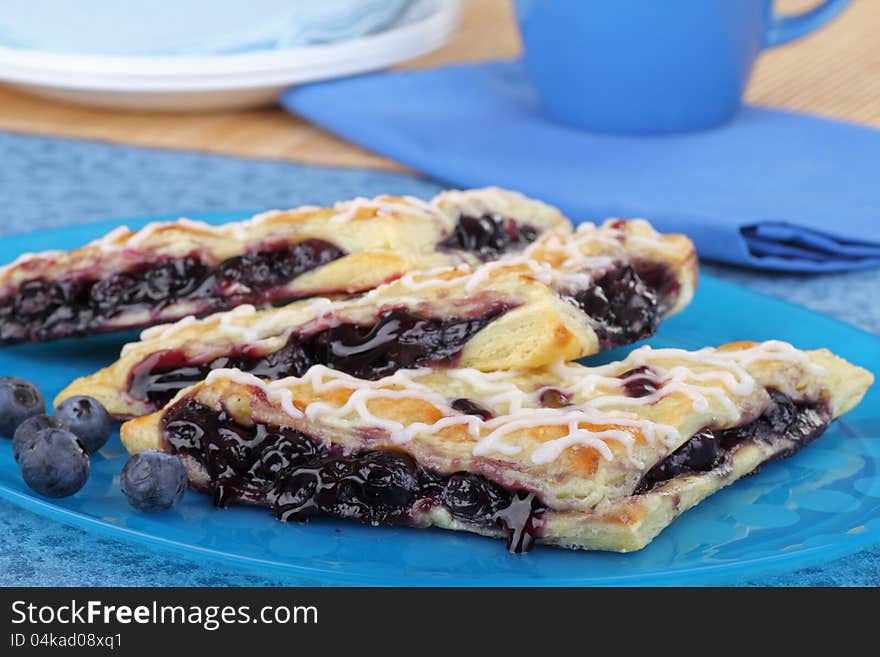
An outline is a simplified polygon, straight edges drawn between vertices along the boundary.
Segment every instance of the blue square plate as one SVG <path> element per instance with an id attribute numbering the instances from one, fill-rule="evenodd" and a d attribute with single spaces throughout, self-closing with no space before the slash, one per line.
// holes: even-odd
<path id="1" fill-rule="evenodd" d="M 539 546 L 527 555 L 509 555 L 502 542 L 454 532 L 361 526 L 354 523 L 319 519 L 305 525 L 277 523 L 266 511 L 244 508 L 216 510 L 207 497 L 190 492 L 179 507 L 165 514 L 141 514 L 128 506 L 119 489 L 118 475 L 127 457 L 116 435 L 92 460 L 91 479 L 79 493 L 64 500 L 46 500 L 34 495 L 21 481 L 8 441 L 0 441 L 0 496 L 24 508 L 87 530 L 165 548 L 186 556 L 216 559 L 304 584 L 401 585 L 640 585 L 734 583 L 807 566 L 851 553 L 880 539 L 880 391 L 875 387 L 858 408 L 833 425 L 821 440 L 790 459 L 766 465 L 759 474 L 739 481 L 687 512 L 645 549 L 631 555 L 573 552 Z M 658 347 L 696 348 L 742 339 L 783 339 L 805 350 L 823 346 L 876 373 L 880 371 L 880 339 L 846 324 L 704 275 L 694 302 L 684 313 L 666 322 L 650 343 Z M 115 360 L 122 343 L 136 337 L 132 333 L 0 349 L 0 374 L 22 375 L 38 384 L 50 400 L 73 378 L 93 371 Z M 0 240 L 0 262 L 8 262 L 24 251 L 75 247 L 106 232 L 117 224 L 105 222 L 10 237 Z M 245 214 L 211 214 L 200 218 L 215 223 L 242 218 Z M 624 355 L 620 350 L 602 356 L 602 362 Z M 128 222 L 134 228 L 147 219 Z"/>

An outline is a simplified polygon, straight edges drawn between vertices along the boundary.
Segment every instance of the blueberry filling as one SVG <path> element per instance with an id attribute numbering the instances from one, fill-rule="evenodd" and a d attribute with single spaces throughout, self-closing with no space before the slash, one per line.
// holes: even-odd
<path id="1" fill-rule="evenodd" d="M 632 262 L 636 272 L 642 280 L 658 297 L 661 314 L 665 313 L 674 306 L 680 292 L 680 282 L 670 266 L 664 263 L 635 257 Z M 618 240 L 622 243 L 626 242 L 625 231 L 626 220 L 616 220 L 611 222 L 611 226 L 621 231 L 618 235 Z"/>
<path id="2" fill-rule="evenodd" d="M 480 216 L 462 215 L 451 235 L 438 246 L 443 248 L 469 251 L 486 260 L 495 258 L 507 252 L 523 249 L 528 243 L 534 242 L 539 235 L 538 229 L 526 224 L 520 224 L 516 220 L 492 214 L 484 214 Z"/>
<path id="3" fill-rule="evenodd" d="M 649 366 L 640 366 L 620 374 L 618 378 L 623 380 L 622 386 L 625 394 L 630 397 L 637 398 L 648 396 L 656 392 L 662 385 L 652 370 Z"/>
<path id="4" fill-rule="evenodd" d="M 247 426 L 237 423 L 224 411 L 217 412 L 188 398 L 169 409 L 162 421 L 164 439 L 168 451 L 194 460 L 205 471 L 207 482 L 196 487 L 213 494 L 215 504 L 222 507 L 237 503 L 268 507 L 282 521 L 307 521 L 313 516 L 352 518 L 368 524 L 418 525 L 421 515 L 437 507 L 443 507 L 458 521 L 482 528 L 497 528 L 507 533 L 510 551 L 520 552 L 529 550 L 537 534 L 535 520 L 545 509 L 531 493 L 510 490 L 476 474 L 464 472 L 443 475 L 421 467 L 405 452 L 387 449 L 350 454 L 296 430 L 261 424 Z M 196 482 L 205 480 L 199 477 L 190 477 Z"/>
<path id="5" fill-rule="evenodd" d="M 571 399 L 569 395 L 562 391 L 556 388 L 546 388 L 541 393 L 539 397 L 539 402 L 543 408 L 563 408 L 571 405 Z"/>
<path id="6" fill-rule="evenodd" d="M 310 239 L 293 245 L 287 244 L 228 259 L 214 267 L 193 256 L 151 263 L 99 279 L 84 278 L 55 281 L 36 279 L 23 283 L 15 295 L 0 302 L 0 343 L 26 340 L 45 340 L 86 335 L 104 330 L 113 318 L 125 312 L 146 310 L 152 316 L 181 301 L 197 301 L 198 314 L 205 314 L 247 302 L 264 303 L 286 300 L 289 296 L 276 290 L 301 274 L 344 256 L 345 252 L 324 240 Z M 151 321 L 139 321 L 123 325 L 113 325 L 114 329 L 144 325 Z"/>
<path id="7" fill-rule="evenodd" d="M 635 489 L 636 494 L 643 493 L 678 476 L 712 471 L 726 463 L 729 455 L 741 445 L 748 442 L 772 442 L 784 439 L 792 444 L 789 448 L 777 454 L 774 458 L 790 456 L 822 435 L 831 420 L 829 409 L 824 404 L 796 402 L 778 391 L 770 389 L 769 393 L 773 402 L 772 406 L 756 420 L 741 426 L 723 430 L 703 429 L 644 475 Z"/>
<path id="8" fill-rule="evenodd" d="M 667 312 L 676 304 L 680 291 L 680 282 L 667 264 L 660 262 L 635 259 L 633 263 L 635 270 L 639 277 L 650 290 L 654 292 L 657 297 L 661 315 Z"/>
<path id="9" fill-rule="evenodd" d="M 221 296 L 234 298 L 242 285 L 245 289 L 244 295 L 248 298 L 254 293 L 263 293 L 276 287 L 284 285 L 304 273 L 344 256 L 345 252 L 331 243 L 317 239 L 309 239 L 292 245 L 284 245 L 278 249 L 249 253 L 228 259 L 221 263 L 216 272 L 216 289 Z"/>
<path id="10" fill-rule="evenodd" d="M 493 413 L 484 407 L 469 399 L 465 398 L 459 398 L 452 401 L 450 405 L 453 409 L 467 415 L 474 415 L 480 417 L 484 420 L 488 420 L 493 417 Z"/>
<path id="11" fill-rule="evenodd" d="M 565 296 L 568 301 L 581 309 L 595 321 L 593 327 L 599 340 L 600 348 L 608 349 L 631 343 L 652 335 L 658 327 L 661 315 L 657 294 L 643 282 L 633 267 L 628 264 L 607 271 L 595 280 L 592 286 Z"/>
<path id="12" fill-rule="evenodd" d="M 453 363 L 468 340 L 480 330 L 509 309 L 506 304 L 491 306 L 476 317 L 455 317 L 443 319 L 422 317 L 401 309 L 384 310 L 373 325 L 341 324 L 310 334 L 292 333 L 286 345 L 277 351 L 265 355 L 234 354 L 205 362 L 188 362 L 181 351 L 168 351 L 150 356 L 133 369 L 128 392 L 134 398 L 148 401 L 158 407 L 168 402 L 180 389 L 203 380 L 211 370 L 219 368 L 235 368 L 265 378 L 275 379 L 287 376 L 302 376 L 312 365 L 321 364 L 360 378 L 374 380 L 391 374 L 399 369 Z"/>

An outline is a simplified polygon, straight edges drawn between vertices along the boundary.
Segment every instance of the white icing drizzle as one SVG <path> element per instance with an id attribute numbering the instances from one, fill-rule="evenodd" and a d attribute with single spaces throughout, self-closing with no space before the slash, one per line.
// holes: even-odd
<path id="1" fill-rule="evenodd" d="M 410 196 L 401 197 L 404 201 L 390 200 L 394 197 L 381 196 L 374 199 L 360 197 L 347 201 L 335 203 L 334 208 L 336 214 L 327 220 L 328 225 L 338 226 L 348 222 L 355 218 L 361 210 L 366 209 L 373 212 L 378 216 L 409 215 L 423 215 L 434 219 L 443 218 L 440 210 L 436 206 L 417 198 Z"/>
<path id="2" fill-rule="evenodd" d="M 458 368 L 444 371 L 449 378 L 461 381 L 476 391 L 482 403 L 497 412 L 505 404 L 507 414 L 519 412 L 530 399 L 537 399 L 540 395 L 540 391 L 537 391 L 530 396 L 524 396 L 522 390 L 512 382 L 510 371 L 485 372 L 472 368 Z"/>
<path id="3" fill-rule="evenodd" d="M 116 246 L 121 247 L 133 248 L 137 249 L 143 246 L 144 242 L 155 237 L 155 236 L 163 231 L 176 226 L 196 228 L 194 221 L 182 218 L 175 221 L 153 222 L 132 233 L 124 240 L 117 241 Z M 109 250 L 109 242 L 106 249 L 102 246 L 103 251 Z"/>
<path id="4" fill-rule="evenodd" d="M 547 386 L 524 389 L 514 381 L 530 376 L 527 372 L 501 371 L 486 373 L 467 368 L 444 370 L 439 373 L 472 389 L 479 403 L 496 413 L 491 419 L 459 413 L 451 408 L 449 399 L 418 379 L 437 372 L 426 368 L 399 371 L 378 381 L 362 380 L 317 364 L 304 375 L 268 382 L 237 370 L 213 370 L 206 379 L 207 384 L 223 379 L 258 388 L 294 419 L 344 418 L 355 414 L 364 425 L 386 430 L 394 443 L 404 444 L 421 434 L 433 435 L 450 426 L 463 426 L 474 441 L 472 452 L 475 456 L 520 454 L 522 447 L 506 439 L 516 432 L 537 427 L 561 427 L 564 433 L 533 448 L 529 457 L 538 466 L 551 463 L 572 446 L 592 447 L 604 460 L 614 460 L 615 454 L 609 443 L 621 444 L 630 462 L 643 467 L 634 452 L 637 435 L 650 444 L 672 448 L 683 440 L 677 428 L 642 417 L 637 410 L 676 392 L 688 397 L 695 412 L 705 414 L 711 410 L 710 397 L 718 401 L 732 422 L 742 417 L 736 401 L 753 393 L 757 384 L 745 367 L 759 360 L 774 360 L 793 364 L 817 375 L 823 369 L 811 361 L 808 355 L 783 342 L 769 341 L 745 349 L 720 351 L 711 347 L 692 352 L 676 349 L 639 348 L 622 361 L 592 368 L 562 362 L 549 371 L 558 377 L 559 389 L 572 398 L 573 404 L 560 409 L 539 407 L 539 395 Z M 369 402 L 376 399 L 417 399 L 437 407 L 445 416 L 431 424 L 418 422 L 407 424 L 371 412 Z M 661 383 L 659 390 L 645 397 L 626 396 L 619 374 L 642 365 L 648 365 Z M 345 402 L 339 405 L 323 400 L 314 401 L 301 410 L 293 404 L 292 387 L 309 386 L 317 394 L 339 389 L 351 390 Z M 701 367 L 698 372 L 689 367 L 688 362 Z"/>
<path id="5" fill-rule="evenodd" d="M 815 363 L 803 352 L 797 349 L 789 343 L 777 340 L 769 340 L 742 351 L 720 351 L 716 353 L 723 358 L 733 359 L 741 365 L 746 366 L 754 362 L 762 360 L 786 360 L 791 361 L 805 368 L 815 375 L 822 375 L 826 371 L 823 367 Z"/>
<path id="6" fill-rule="evenodd" d="M 321 296 L 295 303 L 279 309 L 261 311 L 249 304 L 242 304 L 229 311 L 219 312 L 202 319 L 198 319 L 191 315 L 172 323 L 149 327 L 140 333 L 140 342 L 124 344 L 121 352 L 123 356 L 139 346 L 145 341 L 154 341 L 167 342 L 189 327 L 196 325 L 215 325 L 211 328 L 243 345 L 259 346 L 261 341 L 281 337 L 302 326 L 307 323 L 315 322 L 344 305 Z M 260 317 L 255 322 L 250 319 L 255 316 Z"/>
<path id="7" fill-rule="evenodd" d="M 409 272 L 396 280 L 379 286 L 355 301 L 333 303 L 325 299 L 317 299 L 309 311 L 325 315 L 341 308 L 352 309 L 382 302 L 393 290 L 402 289 L 414 292 L 426 289 L 447 289 L 460 288 L 467 293 L 477 293 L 495 271 L 525 267 L 530 276 L 542 283 L 560 289 L 579 289 L 589 285 L 595 272 L 605 270 L 613 264 L 623 248 L 617 239 L 601 233 L 618 232 L 618 228 L 598 229 L 593 224 L 583 224 L 574 235 L 558 232 L 547 233 L 520 253 L 503 256 L 496 261 L 481 264 L 475 267 L 463 264 Z M 253 306 L 243 305 L 231 311 L 212 315 L 204 319 L 205 323 L 215 323 L 213 328 L 225 336 L 247 342 L 269 337 L 273 328 L 289 333 L 291 323 L 303 324 L 307 310 L 302 306 L 295 304 L 284 309 L 256 310 Z M 178 331 L 191 325 L 195 320 L 187 318 L 176 323 L 149 328 L 140 335 L 142 340 L 157 339 L 170 340 Z M 613 245 L 615 254 L 583 255 L 581 249 L 598 242 Z M 557 268 L 539 258 L 564 257 L 571 269 Z M 341 205 L 356 207 L 375 203 L 364 198 Z M 127 344 L 122 353 L 127 353 L 132 348 Z M 389 204 L 394 209 L 399 204 Z"/>
<path id="8" fill-rule="evenodd" d="M 389 286 L 396 286 L 403 287 L 411 291 L 416 291 L 428 288 L 453 288 L 461 285 L 464 277 L 474 270 L 464 263 L 456 266 L 446 266 L 423 270 L 417 270 L 406 273 L 395 281 L 379 286 L 366 295 L 375 297 L 387 290 Z"/>
<path id="9" fill-rule="evenodd" d="M 683 360 L 698 364 L 731 367 L 735 376 L 742 380 L 734 385 L 743 386 L 741 390 L 746 391 L 746 380 L 753 382 L 745 367 L 754 362 L 764 360 L 786 361 L 805 368 L 814 374 L 821 375 L 825 369 L 814 362 L 803 352 L 783 341 L 769 340 L 744 349 L 721 350 L 709 347 L 694 351 L 670 348 L 654 349 L 647 345 L 633 351 L 623 362 L 629 363 L 636 367 L 647 364 L 649 354 L 651 360 L 664 359 Z"/>
<path id="10" fill-rule="evenodd" d="M 517 204 L 525 208 L 530 208 L 536 214 L 540 213 L 546 215 L 559 213 L 556 208 L 539 200 L 530 198 L 519 192 L 504 189 L 494 186 L 465 190 L 447 190 L 440 193 L 431 200 L 432 205 L 456 211 L 456 214 L 481 213 L 487 211 L 499 213 L 504 213 Z"/>
<path id="11" fill-rule="evenodd" d="M 287 334 L 307 321 L 316 321 L 340 305 L 326 298 L 319 297 L 300 302 L 263 316 L 258 322 L 236 321 L 259 313 L 253 306 L 238 307 L 232 311 L 211 316 L 211 319 L 219 319 L 219 328 L 223 335 L 232 337 L 241 343 L 257 345 L 261 340 Z"/>
<path id="12" fill-rule="evenodd" d="M 140 334 L 140 339 L 143 340 L 157 339 L 164 340 L 168 338 L 174 333 L 188 326 L 199 323 L 195 316 L 190 315 L 172 323 L 156 325 L 143 330 Z M 239 306 L 239 308 L 245 308 L 248 306 Z"/>
<path id="13" fill-rule="evenodd" d="M 482 209 L 507 208 L 514 200 L 524 203 L 528 203 L 546 213 L 557 213 L 553 207 L 536 200 L 529 199 L 521 194 L 492 187 L 483 189 L 445 192 L 428 201 L 407 195 L 401 197 L 381 196 L 371 199 L 360 197 L 350 201 L 337 203 L 333 206 L 334 214 L 325 220 L 329 225 L 340 226 L 353 219 L 362 208 L 374 209 L 377 216 L 388 216 L 396 214 L 420 216 L 447 224 L 452 218 L 449 213 L 449 205 L 459 205 L 459 211 L 476 203 Z M 288 210 L 271 210 L 263 212 L 243 221 L 214 225 L 184 217 L 174 221 L 153 222 L 134 232 L 125 226 L 116 227 L 105 235 L 89 243 L 87 247 L 97 248 L 102 254 L 109 254 L 127 248 L 139 248 L 163 230 L 175 227 L 184 227 L 212 235 L 218 238 L 230 237 L 239 242 L 248 242 L 251 229 L 267 221 L 285 214 L 299 214 L 317 212 L 323 209 L 311 204 Z M 8 276 L 9 272 L 33 260 L 46 261 L 67 256 L 71 252 L 52 250 L 35 253 L 24 253 L 10 263 L 0 267 L 0 277 Z"/>
<path id="14" fill-rule="evenodd" d="M 485 456 L 495 452 L 507 455 L 515 455 L 521 451 L 520 446 L 503 442 L 505 435 L 526 429 L 553 426 L 564 427 L 568 432 L 561 437 L 544 442 L 532 451 L 530 458 L 535 464 L 546 464 L 556 459 L 567 448 L 576 445 L 594 447 L 608 461 L 613 460 L 613 453 L 606 442 L 612 440 L 622 444 L 626 450 L 628 458 L 638 466 L 640 462 L 633 455 L 635 438 L 632 433 L 618 429 L 608 429 L 596 431 L 581 428 L 579 424 L 628 426 L 638 430 L 652 444 L 662 437 L 664 442 L 671 438 L 678 438 L 679 434 L 674 428 L 644 420 L 636 420 L 618 414 L 586 411 L 582 408 L 566 409 L 530 408 L 484 421 L 483 425 L 489 431 L 478 439 L 472 451 L 475 456 Z"/>
<path id="15" fill-rule="evenodd" d="M 128 248 L 139 249 L 161 232 L 170 228 L 181 227 L 212 235 L 218 238 L 230 237 L 239 242 L 247 242 L 252 228 L 283 214 L 300 214 L 320 211 L 319 206 L 307 205 L 285 211 L 276 209 L 260 213 L 246 220 L 215 225 L 183 217 L 175 221 L 152 222 L 133 232 L 127 226 L 118 226 L 103 236 L 87 244 L 85 248 L 95 248 L 106 254 Z M 391 197 L 381 196 L 374 199 L 359 198 L 348 202 L 337 203 L 333 209 L 337 213 L 325 220 L 331 225 L 342 224 L 354 217 L 359 209 L 367 207 L 375 208 L 377 215 L 384 216 L 398 213 L 427 217 L 433 220 L 449 220 L 442 210 L 434 204 L 411 196 L 406 196 L 392 202 Z M 47 260 L 67 256 L 69 252 L 57 250 L 34 253 L 24 253 L 11 263 L 0 267 L 0 277 L 7 275 L 13 269 L 33 260 Z"/>
<path id="16" fill-rule="evenodd" d="M 608 220 L 600 227 L 588 222 L 581 224 L 573 234 L 563 231 L 548 231 L 520 252 L 503 255 L 496 260 L 473 267 L 465 265 L 438 268 L 433 270 L 411 272 L 398 279 L 398 284 L 411 290 L 430 288 L 449 288 L 459 286 L 468 293 L 478 290 L 496 271 L 524 269 L 523 273 L 544 284 L 559 289 L 580 289 L 590 285 L 596 273 L 606 271 L 618 262 L 630 260 L 626 245 L 634 240 L 645 244 L 649 243 L 658 249 L 663 247 L 663 236 L 655 232 L 650 235 L 629 235 L 612 220 Z"/>
<path id="17" fill-rule="evenodd" d="M 28 252 L 20 254 L 16 259 L 0 268 L 0 278 L 6 275 L 12 270 L 34 260 L 49 260 L 64 256 L 66 252 L 59 250 L 50 250 L 36 253 Z"/>
<path id="18" fill-rule="evenodd" d="M 387 430 L 394 442 L 405 443 L 412 439 L 417 429 L 411 425 L 408 426 L 396 421 L 376 416 L 369 410 L 367 405 L 370 400 L 382 398 L 395 399 L 417 399 L 431 404 L 449 414 L 455 412 L 449 406 L 446 398 L 428 387 L 413 380 L 414 376 L 423 376 L 431 370 L 425 369 L 401 370 L 372 384 L 348 375 L 343 374 L 323 366 L 313 366 L 299 381 L 310 384 L 316 392 L 330 390 L 340 387 L 354 389 L 344 405 L 337 407 L 319 401 L 309 404 L 304 411 L 307 418 L 312 419 L 318 416 L 343 417 L 353 412 L 367 424 Z"/>
<path id="19" fill-rule="evenodd" d="M 372 208 L 379 217 L 397 214 L 423 216 L 446 225 L 456 218 L 458 214 L 470 207 L 500 211 L 520 203 L 531 214 L 559 214 L 556 209 L 537 200 L 529 199 L 521 194 L 492 187 L 463 191 L 454 190 L 439 194 L 429 202 L 410 196 L 397 197 L 381 196 L 374 199 L 358 198 L 351 201 L 337 203 L 333 208 L 334 214 L 325 220 L 329 225 L 339 226 L 349 221 L 363 208 Z M 221 238 L 231 238 L 239 242 L 248 242 L 253 227 L 284 214 L 300 214 L 321 211 L 320 207 L 309 205 L 285 211 L 272 210 L 258 214 L 246 220 L 216 225 L 184 218 L 175 221 L 153 222 L 136 231 L 120 226 L 86 245 L 108 255 L 127 248 L 139 249 L 164 230 L 176 227 L 182 227 Z M 37 253 L 24 253 L 11 263 L 0 267 L 0 279 L 14 270 L 32 261 L 48 262 L 67 257 L 71 252 L 54 250 Z M 423 287 L 431 285 L 426 278 Z M 475 281 L 469 289 L 479 284 Z"/>
<path id="20" fill-rule="evenodd" d="M 574 263 L 567 268 L 555 267 L 542 258 L 548 257 L 550 251 L 540 238 L 520 253 L 503 255 L 496 260 L 484 263 L 477 266 L 464 265 L 441 267 L 435 269 L 409 272 L 394 282 L 385 285 L 398 285 L 414 291 L 430 288 L 447 288 L 460 287 L 467 293 L 478 291 L 491 277 L 494 272 L 507 270 L 514 272 L 519 268 L 525 269 L 525 274 L 546 285 L 559 289 L 573 289 L 586 287 L 591 284 L 595 272 L 606 270 L 615 263 L 616 258 L 608 255 L 580 256 L 577 260 L 569 259 Z M 567 249 L 573 245 L 569 242 Z"/>
<path id="21" fill-rule="evenodd" d="M 235 334 L 245 341 L 249 341 L 256 340 L 259 334 L 255 330 L 256 326 L 243 326 L 233 323 L 235 319 L 246 316 L 251 316 L 256 312 L 256 308 L 250 304 L 244 304 L 233 309 L 227 312 L 221 313 L 214 317 L 219 323 L 219 326 L 225 335 Z"/>
<path id="22" fill-rule="evenodd" d="M 122 240 L 123 238 L 131 233 L 130 229 L 126 225 L 122 225 L 115 228 L 105 235 L 90 243 L 89 246 L 93 246 L 98 248 L 104 253 L 108 253 L 116 250 L 116 243 Z"/>

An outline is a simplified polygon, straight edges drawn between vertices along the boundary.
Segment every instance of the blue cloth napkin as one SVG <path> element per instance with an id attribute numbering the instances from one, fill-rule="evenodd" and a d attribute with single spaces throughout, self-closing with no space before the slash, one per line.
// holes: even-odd
<path id="1" fill-rule="evenodd" d="M 837 271 L 880 266 L 880 131 L 811 116 L 754 107 L 746 108 L 735 121 L 717 130 L 676 136 L 636 137 L 591 134 L 555 124 L 542 114 L 535 91 L 523 66 L 519 61 L 457 66 L 425 71 L 379 73 L 295 88 L 283 94 L 284 107 L 349 140 L 459 187 L 497 185 L 512 188 L 555 204 L 575 220 L 596 220 L 611 216 L 647 218 L 662 231 L 682 231 L 694 239 L 701 257 L 752 267 L 790 271 Z"/>

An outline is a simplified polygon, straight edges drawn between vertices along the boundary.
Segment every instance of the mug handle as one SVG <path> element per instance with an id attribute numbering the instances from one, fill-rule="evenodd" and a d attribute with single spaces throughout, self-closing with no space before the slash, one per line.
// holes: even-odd
<path id="1" fill-rule="evenodd" d="M 802 37 L 818 29 L 841 13 L 851 0 L 826 0 L 822 4 L 802 14 L 789 16 L 777 14 L 773 14 L 765 36 L 765 47 L 774 47 Z"/>

